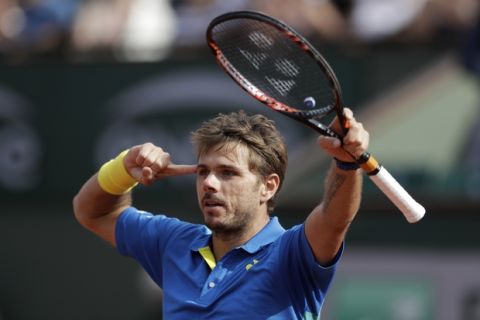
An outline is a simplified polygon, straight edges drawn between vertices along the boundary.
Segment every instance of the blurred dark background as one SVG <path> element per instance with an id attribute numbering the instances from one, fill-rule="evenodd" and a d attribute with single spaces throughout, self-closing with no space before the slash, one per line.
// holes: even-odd
<path id="1" fill-rule="evenodd" d="M 425 218 L 417 224 L 409 225 L 397 209 L 366 178 L 363 206 L 347 237 L 346 252 L 321 319 L 444 320 L 480 320 L 480 166 L 480 37 L 479 2 L 475 0 L 340 0 L 334 1 L 312 0 L 216 0 L 0 0 L 0 320 L 54 319 L 161 319 L 161 294 L 132 260 L 119 256 L 112 248 L 80 227 L 73 218 L 71 201 L 78 189 L 102 164 L 124 148 L 149 140 L 169 151 L 176 163 L 194 163 L 188 135 L 199 123 L 217 113 L 241 109 L 263 113 L 276 120 L 289 146 L 290 166 L 276 213 L 286 228 L 303 221 L 313 206 L 321 200 L 324 174 L 330 160 L 315 147 L 316 136 L 310 130 L 277 115 L 256 103 L 227 77 L 216 64 L 205 43 L 205 30 L 212 17 L 233 10 L 259 10 L 281 19 L 306 36 L 323 53 L 336 72 L 343 89 L 345 101 L 371 132 L 371 151 L 427 210 Z M 149 188 L 137 187 L 133 196 L 137 207 L 201 223 L 192 177 L 164 180 Z"/>

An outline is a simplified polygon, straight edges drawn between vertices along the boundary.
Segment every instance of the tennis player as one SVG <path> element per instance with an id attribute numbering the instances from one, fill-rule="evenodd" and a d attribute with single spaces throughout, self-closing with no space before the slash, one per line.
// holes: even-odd
<path id="1" fill-rule="evenodd" d="M 319 147 L 335 158 L 326 179 L 322 202 L 311 211 L 304 223 L 285 230 L 273 213 L 275 197 L 281 187 L 287 165 L 287 152 L 283 141 L 273 122 L 262 115 L 249 115 L 244 112 L 221 114 L 205 122 L 191 136 L 198 158 L 198 165 L 174 165 L 166 151 L 150 143 L 134 146 L 102 166 L 98 173 L 89 179 L 74 198 L 74 215 L 82 225 L 115 246 L 120 254 L 135 258 L 164 292 L 163 312 L 166 319 L 318 319 L 327 292 L 343 249 L 344 237 L 359 208 L 361 196 L 362 175 L 345 150 L 359 156 L 368 148 L 369 134 L 356 119 L 348 108 L 346 114 L 350 128 L 342 143 L 334 138 L 319 137 Z M 198 203 L 203 214 L 204 225 L 193 224 L 163 215 L 142 211 L 132 206 L 131 191 L 137 183 L 148 185 L 167 176 L 196 174 Z M 336 131 L 340 131 L 338 121 L 334 120 L 331 126 Z M 293 212 L 299 216 L 307 213 Z"/>

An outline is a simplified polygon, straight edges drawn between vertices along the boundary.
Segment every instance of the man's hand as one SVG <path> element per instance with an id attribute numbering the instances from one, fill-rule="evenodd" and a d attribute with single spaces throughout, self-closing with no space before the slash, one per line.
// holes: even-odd
<path id="1" fill-rule="evenodd" d="M 369 141 L 369 134 L 363 127 L 362 123 L 356 121 L 354 117 L 351 109 L 345 108 L 346 127 L 348 128 L 348 134 L 342 138 L 343 142 L 335 138 L 324 136 L 319 136 L 318 141 L 320 147 L 333 157 L 334 157 L 341 161 L 348 162 L 354 162 L 359 157 L 368 149 Z M 338 118 L 336 117 L 330 125 L 330 128 L 337 133 L 341 133 L 342 131 Z"/>
<path id="2" fill-rule="evenodd" d="M 129 149 L 129 151 L 124 159 L 124 164 L 126 169 L 133 178 L 145 185 L 149 185 L 155 181 L 164 177 L 191 174 L 197 173 L 197 165 L 176 165 L 171 162 L 170 154 L 159 147 L 151 143 L 146 143 L 144 144 L 135 146 Z"/>

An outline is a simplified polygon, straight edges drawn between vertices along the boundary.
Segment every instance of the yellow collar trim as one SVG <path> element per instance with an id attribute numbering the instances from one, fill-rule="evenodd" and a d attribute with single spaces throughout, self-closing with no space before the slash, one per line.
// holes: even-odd
<path id="1" fill-rule="evenodd" d="M 212 271 L 214 269 L 216 265 L 216 261 L 214 255 L 209 246 L 206 246 L 199 249 L 199 252 Z"/>

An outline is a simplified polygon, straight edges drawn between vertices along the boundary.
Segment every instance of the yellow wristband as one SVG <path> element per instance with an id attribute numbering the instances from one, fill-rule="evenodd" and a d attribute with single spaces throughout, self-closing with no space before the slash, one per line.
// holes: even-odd
<path id="1" fill-rule="evenodd" d="M 128 152 L 128 149 L 119 154 L 116 158 L 109 161 L 104 164 L 100 169 L 97 176 L 97 179 L 100 186 L 105 192 L 115 195 L 121 195 L 129 192 L 139 183 L 132 177 L 131 177 L 125 168 L 123 161 L 125 156 Z"/>

